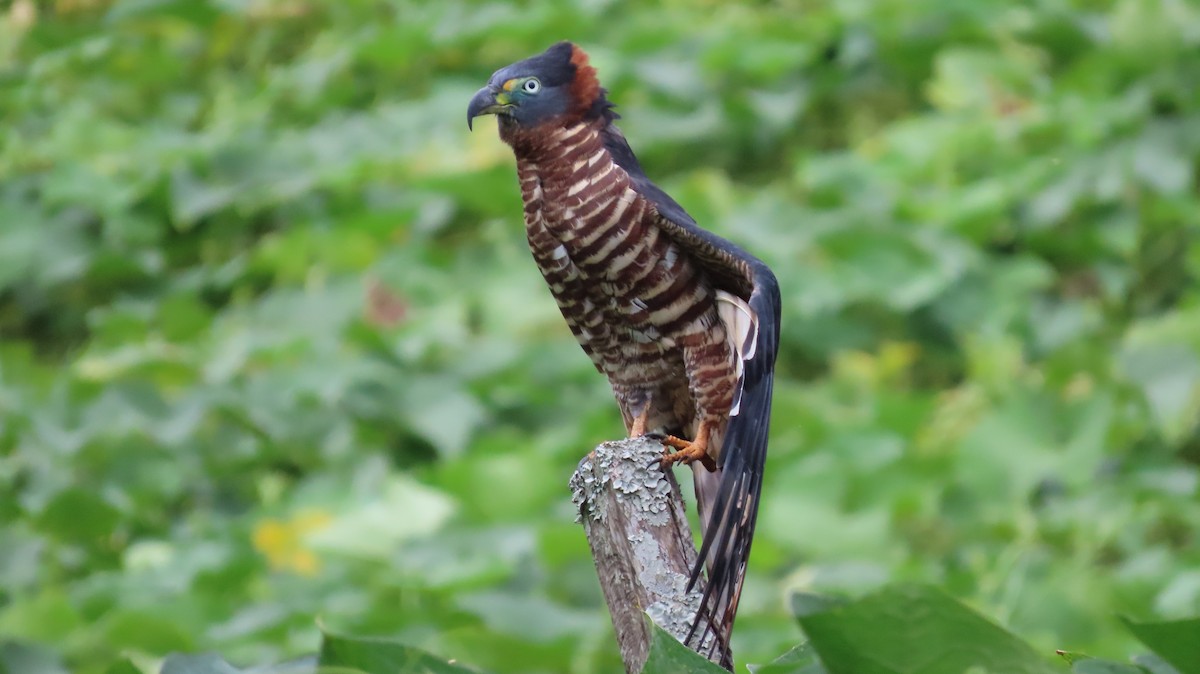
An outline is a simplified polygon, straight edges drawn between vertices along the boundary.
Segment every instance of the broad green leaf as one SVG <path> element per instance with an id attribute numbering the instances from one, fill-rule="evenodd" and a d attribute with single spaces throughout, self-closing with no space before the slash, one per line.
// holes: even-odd
<path id="1" fill-rule="evenodd" d="M 797 616 L 799 621 L 821 661 L 830 674 L 960 674 L 965 671 L 990 672 L 994 674 L 1048 674 L 1057 671 L 1029 645 L 939 590 L 926 586 L 902 585 L 889 587 L 858 600 Z"/>
<path id="2" fill-rule="evenodd" d="M 234 185 L 209 183 L 199 178 L 190 169 L 178 168 L 172 175 L 171 183 L 172 209 L 171 215 L 176 227 L 182 230 L 192 229 L 199 218 L 229 206 L 237 197 L 238 188 Z"/>
<path id="3" fill-rule="evenodd" d="M 195 638 L 174 616 L 163 616 L 150 609 L 134 609 L 116 608 L 97 623 L 96 628 L 105 638 L 113 642 L 126 644 L 132 649 L 158 653 L 176 651 L 190 651 L 196 647 Z"/>
<path id="4" fill-rule="evenodd" d="M 1088 674 L 1168 674 L 1159 670 L 1150 669 L 1139 663 L 1132 664 L 1120 663 L 1094 658 L 1083 653 L 1064 651 L 1059 650 L 1058 654 L 1066 660 L 1071 666 L 1072 672 Z"/>
<path id="5" fill-rule="evenodd" d="M 641 672 L 645 674 L 720 674 L 726 670 L 685 646 L 680 641 L 660 627 L 647 615 L 645 619 L 651 637 L 649 654 Z"/>
<path id="6" fill-rule="evenodd" d="M 424 377 L 412 382 L 402 403 L 403 408 L 400 412 L 414 430 L 430 441 L 446 456 L 456 456 L 462 452 L 475 429 L 482 424 L 487 416 L 473 396 L 459 388 L 445 377 Z"/>
<path id="7" fill-rule="evenodd" d="M 264 665 L 246 668 L 238 668 L 231 665 L 219 656 L 214 654 L 189 655 L 173 654 L 168 656 L 164 662 L 159 674 L 367 674 L 361 670 L 349 667 L 329 666 L 319 666 L 315 656 L 310 656 L 274 665 Z M 138 672 L 135 668 L 127 674 Z"/>
<path id="8" fill-rule="evenodd" d="M 207 653 L 194 655 L 184 654 L 170 654 L 164 661 L 159 674 L 243 674 L 244 670 L 235 667 L 216 654 Z"/>
<path id="9" fill-rule="evenodd" d="M 322 668 L 330 667 L 351 668 L 360 670 L 366 674 L 391 674 L 397 672 L 409 672 L 424 674 L 471 674 L 480 671 L 451 662 L 445 661 L 418 649 L 391 640 L 340 636 L 324 632 L 318 661 Z"/>
<path id="10" fill-rule="evenodd" d="M 850 602 L 846 598 L 807 592 L 794 592 L 790 598 L 790 603 L 792 614 L 798 618 L 826 612 Z"/>
<path id="11" fill-rule="evenodd" d="M 66 674 L 67 672 L 54 652 L 45 646 L 5 640 L 0 642 L 0 674 Z"/>
<path id="12" fill-rule="evenodd" d="M 1153 622 L 1138 622 L 1123 617 L 1121 622 L 1143 643 L 1182 674 L 1200 674 L 1200 617 L 1184 620 Z"/>
<path id="13" fill-rule="evenodd" d="M 105 671 L 105 674 L 144 674 L 142 670 L 137 667 L 132 661 L 127 658 L 123 658 L 109 666 Z"/>
<path id="14" fill-rule="evenodd" d="M 81 628 L 83 619 L 77 607 L 58 589 L 46 589 L 36 594 L 21 596 L 0 611 L 0 633 L 7 638 L 27 639 L 31 641 L 48 642 L 54 640 L 54 635 L 63 631 L 73 631 Z M 17 641 L 16 647 L 23 652 L 28 646 Z"/>
<path id="15" fill-rule="evenodd" d="M 377 497 L 337 515 L 332 521 L 304 538 L 321 550 L 365 557 L 382 559 L 390 557 L 398 544 L 413 538 L 434 533 L 453 513 L 456 504 L 442 492 L 419 483 L 410 477 L 398 475 L 387 480 Z M 395 513 L 407 513 L 407 517 L 398 517 Z"/>
<path id="16" fill-rule="evenodd" d="M 69 541 L 95 545 L 99 544 L 110 535 L 120 520 L 120 512 L 94 491 L 81 488 L 70 488 L 56 495 L 41 514 L 38 520 L 39 527 L 53 535 Z"/>
<path id="17" fill-rule="evenodd" d="M 552 641 L 566 637 L 579 637 L 595 630 L 602 624 L 596 612 L 571 609 L 556 602 L 524 592 L 487 591 L 463 595 L 457 602 L 464 611 L 477 615 L 497 634 L 507 634 L 533 642 Z"/>
<path id="18" fill-rule="evenodd" d="M 1072 663 L 1071 670 L 1074 674 L 1147 674 L 1146 670 L 1132 664 L 1120 663 L 1105 660 L 1090 658 L 1083 658 Z"/>
<path id="19" fill-rule="evenodd" d="M 763 665 L 748 665 L 751 674 L 827 674 L 825 670 L 811 645 L 806 643 L 795 647 L 769 664 Z"/>
<path id="20" fill-rule="evenodd" d="M 347 667 L 331 667 L 319 666 L 317 655 L 310 655 L 281 663 L 254 667 L 246 674 L 365 674 L 360 670 Z"/>
<path id="21" fill-rule="evenodd" d="M 1157 655 L 1151 654 L 1140 654 L 1133 657 L 1133 662 L 1151 674 L 1180 674 L 1179 671 Z"/>

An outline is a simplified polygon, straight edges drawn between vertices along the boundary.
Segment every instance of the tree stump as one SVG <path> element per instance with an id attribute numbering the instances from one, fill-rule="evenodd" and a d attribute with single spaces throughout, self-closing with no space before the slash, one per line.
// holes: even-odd
<path id="1" fill-rule="evenodd" d="M 637 674 L 648 657 L 651 634 L 643 616 L 647 614 L 663 629 L 683 642 L 688 635 L 702 596 L 703 579 L 688 593 L 686 587 L 697 556 L 680 489 L 673 475 L 658 466 L 664 450 L 659 442 L 643 438 L 603 443 L 581 461 L 569 484 L 590 545 L 604 597 L 609 608 L 626 673 Z M 694 651 L 710 644 L 693 644 Z M 702 624 L 696 634 L 706 633 Z"/>

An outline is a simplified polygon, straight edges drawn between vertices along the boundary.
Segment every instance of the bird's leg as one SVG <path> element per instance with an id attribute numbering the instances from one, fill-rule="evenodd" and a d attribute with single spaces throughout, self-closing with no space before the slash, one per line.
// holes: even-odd
<path id="1" fill-rule="evenodd" d="M 637 438 L 646 435 L 648 419 L 650 412 L 651 406 L 648 402 L 639 414 L 635 418 L 630 428 L 629 433 L 629 438 Z"/>
<path id="2" fill-rule="evenodd" d="M 704 467 L 711 472 L 717 469 L 716 463 L 707 453 L 710 431 L 708 422 L 701 421 L 694 440 L 690 442 L 675 436 L 666 436 L 662 441 L 666 449 L 662 461 L 663 468 L 667 469 L 674 463 L 690 464 L 698 459 Z M 671 449 L 676 450 L 672 454 Z"/>

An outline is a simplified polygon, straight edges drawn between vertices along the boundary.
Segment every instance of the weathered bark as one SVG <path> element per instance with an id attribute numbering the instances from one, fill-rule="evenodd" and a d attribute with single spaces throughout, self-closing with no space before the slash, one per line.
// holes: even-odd
<path id="1" fill-rule="evenodd" d="M 602 444 L 581 461 L 569 484 L 589 541 L 602 590 L 611 615 L 626 672 L 639 673 L 648 656 L 651 635 L 642 615 L 649 614 L 656 624 L 682 641 L 688 634 L 703 591 L 703 580 L 687 593 L 687 582 L 697 555 L 680 490 L 672 474 L 661 471 L 662 444 L 648 439 L 630 439 Z"/>

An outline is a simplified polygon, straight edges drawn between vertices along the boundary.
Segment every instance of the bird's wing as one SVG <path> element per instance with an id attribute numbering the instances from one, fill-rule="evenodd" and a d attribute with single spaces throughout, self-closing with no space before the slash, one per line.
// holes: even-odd
<path id="1" fill-rule="evenodd" d="M 737 351 L 743 358 L 735 400 L 718 463 L 721 473 L 718 490 L 710 505 L 699 557 L 690 579 L 693 586 L 707 562 L 710 571 L 701 606 L 709 629 L 716 630 L 716 647 L 722 650 L 722 664 L 730 668 L 728 641 L 736 611 L 755 526 L 766 455 L 772 395 L 774 363 L 778 349 L 781 299 L 775 276 L 765 264 L 732 243 L 699 227 L 683 208 L 647 178 L 621 132 L 611 123 L 605 131 L 605 144 L 615 161 L 629 176 L 636 191 L 653 204 L 658 214 L 658 228 L 698 262 L 716 288 L 742 300 L 721 310 L 732 333 L 748 339 Z M 698 616 L 688 640 L 695 635 L 702 618 Z M 701 644 L 708 634 L 700 634 Z"/>

